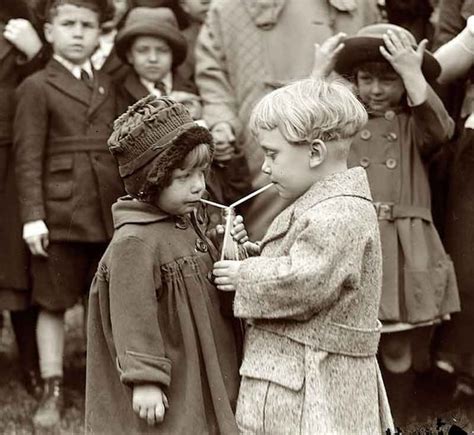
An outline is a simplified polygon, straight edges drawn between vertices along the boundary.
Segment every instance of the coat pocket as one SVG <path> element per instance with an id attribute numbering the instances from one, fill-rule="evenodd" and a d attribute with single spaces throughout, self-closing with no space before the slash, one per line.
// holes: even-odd
<path id="1" fill-rule="evenodd" d="M 74 157 L 71 155 L 55 155 L 50 158 L 47 165 L 47 171 L 48 171 L 46 187 L 46 195 L 47 199 L 59 200 L 72 198 L 74 183 L 73 177 Z"/>

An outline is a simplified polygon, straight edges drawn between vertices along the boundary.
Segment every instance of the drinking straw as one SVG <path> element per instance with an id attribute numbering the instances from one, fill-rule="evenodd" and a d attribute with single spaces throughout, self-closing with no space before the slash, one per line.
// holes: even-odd
<path id="1" fill-rule="evenodd" d="M 261 193 L 271 187 L 275 183 L 270 183 L 266 185 L 257 190 L 238 200 L 230 205 L 229 208 L 234 208 L 239 205 L 251 198 Z"/>

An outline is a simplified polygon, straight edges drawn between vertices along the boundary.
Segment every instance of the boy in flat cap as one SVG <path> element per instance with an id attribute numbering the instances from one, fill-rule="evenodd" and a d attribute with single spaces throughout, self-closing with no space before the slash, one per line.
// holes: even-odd
<path id="1" fill-rule="evenodd" d="M 93 70 L 89 58 L 97 44 L 100 22 L 105 19 L 105 0 L 53 0 L 44 2 L 45 24 L 44 28 L 46 40 L 50 43 L 54 54 L 44 69 L 28 77 L 17 90 L 18 102 L 14 127 L 14 141 L 16 149 L 16 174 L 24 239 L 32 254 L 33 299 L 40 307 L 37 329 L 37 336 L 41 375 L 44 381 L 44 394 L 34 417 L 34 425 L 39 428 L 53 427 L 59 422 L 63 403 L 62 380 L 63 376 L 64 316 L 66 310 L 74 305 L 88 289 L 99 260 L 113 231 L 111 205 L 124 192 L 113 158 L 109 153 L 106 144 L 116 112 L 115 94 L 107 77 Z"/>

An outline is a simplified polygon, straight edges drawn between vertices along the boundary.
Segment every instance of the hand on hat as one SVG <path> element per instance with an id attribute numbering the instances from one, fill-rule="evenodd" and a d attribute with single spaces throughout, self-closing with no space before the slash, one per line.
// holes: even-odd
<path id="1" fill-rule="evenodd" d="M 20 18 L 10 19 L 6 25 L 3 34 L 4 38 L 12 44 L 16 48 L 23 53 L 24 53 L 28 60 L 32 59 L 40 50 L 42 46 L 42 43 L 36 31 L 33 26 L 28 20 Z"/>
<path id="2" fill-rule="evenodd" d="M 380 51 L 382 55 L 392 66 L 397 73 L 403 78 L 411 75 L 415 73 L 421 73 L 421 68 L 423 61 L 424 52 L 428 41 L 427 39 L 422 40 L 416 49 L 411 45 L 410 41 L 405 33 L 399 32 L 398 34 L 391 30 L 390 30 L 383 36 L 385 47 L 381 46 Z"/>
<path id="3" fill-rule="evenodd" d="M 321 45 L 316 42 L 315 46 L 313 66 L 311 76 L 313 78 L 323 78 L 328 76 L 333 71 L 338 53 L 345 47 L 343 42 L 347 36 L 345 33 L 341 32 L 330 37 L 324 41 Z"/>

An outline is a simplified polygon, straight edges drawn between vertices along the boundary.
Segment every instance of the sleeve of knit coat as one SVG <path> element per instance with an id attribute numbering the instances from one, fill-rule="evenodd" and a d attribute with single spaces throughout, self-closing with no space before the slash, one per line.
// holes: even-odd
<path id="1" fill-rule="evenodd" d="M 238 118 L 237 111 L 237 104 L 234 90 L 230 82 L 228 68 L 223 47 L 223 39 L 222 32 L 226 30 L 221 28 L 221 22 L 217 8 L 211 6 L 205 23 L 202 28 L 197 40 L 195 49 L 196 63 L 196 71 L 195 78 L 198 89 L 203 102 L 203 117 L 209 126 L 211 127 L 220 122 L 228 122 L 233 128 L 236 136 L 241 129 L 241 124 Z"/>
<path id="2" fill-rule="evenodd" d="M 43 162 L 49 125 L 47 99 L 42 81 L 37 80 L 38 76 L 32 76 L 24 81 L 17 90 L 16 97 L 17 102 L 14 123 L 15 170 L 21 218 L 23 223 L 36 220 L 44 220 L 46 216 L 43 194 Z"/>
<path id="3" fill-rule="evenodd" d="M 425 158 L 429 158 L 437 149 L 448 141 L 453 136 L 455 124 L 445 108 L 442 102 L 432 88 L 428 84 L 427 91 L 427 98 L 425 102 L 417 106 L 411 107 L 412 118 L 411 121 L 411 127 L 414 131 L 416 139 L 421 155 Z"/>
<path id="4" fill-rule="evenodd" d="M 134 384 L 157 383 L 168 386 L 170 382 L 171 370 L 171 362 L 165 355 L 164 344 L 157 315 L 157 293 L 160 288 L 160 279 L 154 266 L 157 255 L 143 240 L 133 237 L 129 237 L 112 243 L 112 248 L 109 275 L 109 290 L 111 329 L 120 369 L 120 379 L 125 384 Z"/>
<path id="5" fill-rule="evenodd" d="M 312 212 L 306 214 L 302 228 L 291 247 L 287 256 L 275 257 L 253 257 L 243 261 L 239 270 L 239 275 L 236 285 L 236 293 L 234 301 L 234 314 L 238 317 L 260 319 L 287 319 L 306 320 L 318 312 L 332 305 L 339 297 L 346 282 L 360 279 L 360 274 L 363 240 L 367 236 L 358 231 L 351 222 L 351 217 L 343 213 L 338 215 Z"/>

